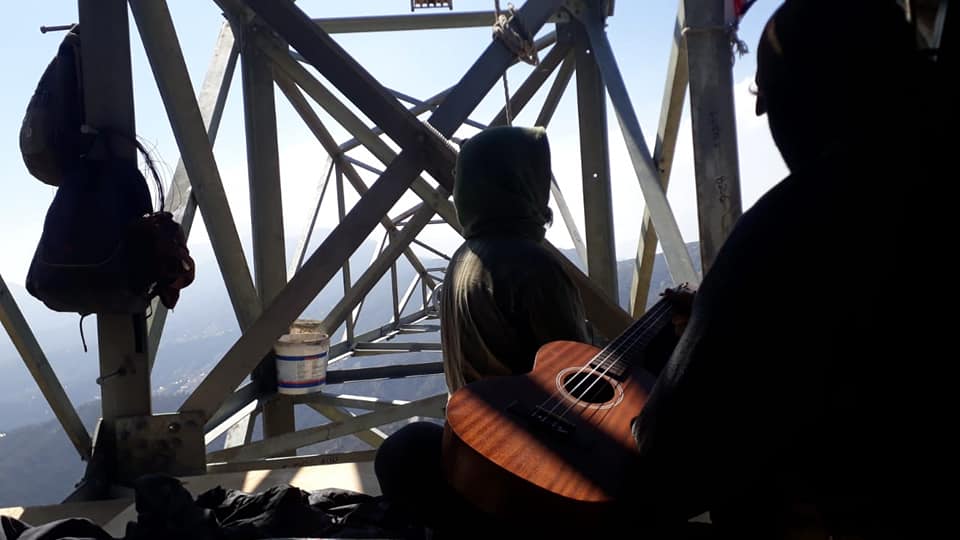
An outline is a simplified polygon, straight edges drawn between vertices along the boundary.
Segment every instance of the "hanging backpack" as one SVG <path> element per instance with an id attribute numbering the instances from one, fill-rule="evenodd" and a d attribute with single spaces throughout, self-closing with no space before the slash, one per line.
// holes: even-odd
<path id="1" fill-rule="evenodd" d="M 89 137 L 82 134 L 81 129 L 84 119 L 79 26 L 75 24 L 60 44 L 58 51 L 43 73 L 29 102 L 20 128 L 19 143 L 22 158 L 30 174 L 49 185 L 59 186 L 66 172 L 79 162 L 89 143 Z"/>
<path id="2" fill-rule="evenodd" d="M 134 162 L 110 158 L 105 160 L 85 159 L 66 172 L 47 212 L 41 237 L 29 269 L 26 284 L 28 292 L 54 311 L 81 313 L 142 313 L 155 296 L 168 308 L 175 307 L 181 289 L 191 284 L 195 276 L 194 260 L 190 257 L 182 227 L 174 221 L 171 213 L 161 210 L 154 213 L 146 180 Z M 136 143 L 143 154 L 157 184 L 159 199 L 163 200 L 162 185 L 149 156 L 140 144 Z"/>
<path id="3" fill-rule="evenodd" d="M 153 212 L 146 180 L 134 163 L 125 160 L 110 159 L 106 160 L 85 160 L 65 174 L 46 215 L 42 234 L 29 269 L 26 284 L 28 292 L 54 311 L 81 313 L 142 313 L 157 295 L 168 309 L 175 307 L 181 289 L 192 283 L 195 275 L 194 261 L 190 257 L 182 227 L 165 211 Z"/>
<path id="4" fill-rule="evenodd" d="M 152 212 L 149 189 L 144 178 L 134 164 L 120 160 L 85 161 L 65 173 L 47 213 L 39 243 L 29 269 L 26 284 L 28 291 L 54 311 L 81 313 L 129 313 L 144 312 L 148 302 L 146 292 L 132 277 L 136 252 L 130 235 L 138 220 Z"/>
<path id="5" fill-rule="evenodd" d="M 28 106 L 21 130 L 21 148 L 24 160 L 34 176 L 58 188 L 45 218 L 43 231 L 28 272 L 26 285 L 28 292 L 54 311 L 80 313 L 143 313 L 155 296 L 168 308 L 173 308 L 177 302 L 180 290 L 193 282 L 195 270 L 182 228 L 164 208 L 162 183 L 149 154 L 134 136 L 112 130 L 98 130 L 84 124 L 79 32 L 75 25 L 41 78 Z M 160 210 L 154 213 L 147 181 L 134 161 L 117 158 L 108 150 L 121 139 L 134 145 L 142 154 L 156 184 Z M 89 157 L 95 147 L 97 159 Z"/>

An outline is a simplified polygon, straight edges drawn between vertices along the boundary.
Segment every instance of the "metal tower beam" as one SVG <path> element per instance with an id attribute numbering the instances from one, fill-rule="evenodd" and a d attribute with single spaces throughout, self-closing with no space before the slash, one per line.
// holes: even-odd
<path id="1" fill-rule="evenodd" d="M 575 49 L 580 145 L 581 177 L 582 184 L 587 255 L 586 264 L 589 277 L 614 301 L 618 302 L 618 284 L 613 219 L 612 194 L 606 114 L 606 96 L 603 85 L 603 79 L 588 37 L 581 23 L 570 23 Z"/>
<path id="2" fill-rule="evenodd" d="M 491 27 L 496 19 L 495 13 L 491 11 L 478 11 L 476 12 L 460 12 L 437 14 L 411 15 L 396 15 L 357 17 L 320 18 L 312 19 L 326 32 L 332 34 L 338 33 L 379 32 L 479 27 Z"/>
<path id="3" fill-rule="evenodd" d="M 698 211 L 700 228 L 700 247 L 703 271 L 707 272 L 723 243 L 742 213 L 732 72 L 733 57 L 725 11 L 728 1 L 684 0 L 686 46 L 689 70 L 689 84 Z"/>
<path id="4" fill-rule="evenodd" d="M 274 82 L 271 63 L 252 38 L 265 30 L 253 25 L 243 28 L 241 52 L 241 67 L 243 86 L 243 98 L 253 243 L 253 254 L 255 283 L 263 304 L 269 304 L 286 284 L 285 249 L 277 127 L 276 106 L 274 96 Z"/>
<path id="5" fill-rule="evenodd" d="M 224 442 L 224 448 L 230 448 L 240 446 L 251 441 L 257 413 L 256 409 L 243 417 L 227 430 Z"/>
<path id="6" fill-rule="evenodd" d="M 208 433 L 213 430 L 217 429 L 225 422 L 236 421 L 235 415 L 254 401 L 260 399 L 260 390 L 256 384 L 248 382 L 232 393 L 224 400 L 222 404 L 207 421 L 204 426 L 204 431 Z"/>
<path id="7" fill-rule="evenodd" d="M 415 105 L 409 109 L 412 115 L 418 116 L 424 113 L 433 111 L 452 89 L 452 87 L 444 90 L 437 94 L 426 99 L 419 104 Z M 365 146 L 357 136 L 339 145 L 340 151 L 345 153 L 360 146 Z M 383 130 L 378 127 L 374 127 L 368 131 L 373 135 L 378 137 L 383 134 Z"/>
<path id="8" fill-rule="evenodd" d="M 138 152 L 132 142 L 136 134 L 127 7 L 126 0 L 78 0 L 79 19 L 84 35 L 81 52 L 83 65 L 98 68 L 82 70 L 86 123 L 98 130 L 111 130 L 121 137 L 102 137 L 101 141 L 115 157 L 136 164 Z M 97 314 L 100 358 L 100 372 L 103 419 L 109 423 L 119 417 L 151 414 L 149 366 L 146 333 L 146 320 L 144 314 Z M 92 159 L 101 158 L 106 147 L 92 152 Z M 105 437 L 112 437 L 110 429 L 102 432 Z"/>
<path id="9" fill-rule="evenodd" d="M 207 467 L 207 474 L 218 474 L 254 471 L 298 468 L 334 464 L 369 462 L 374 460 L 377 450 L 361 450 L 363 451 L 318 454 L 302 456 L 244 461 L 236 461 L 212 463 Z"/>
<path id="10" fill-rule="evenodd" d="M 422 309 L 393 321 L 378 328 L 373 329 L 355 337 L 357 343 L 374 343 L 391 339 L 399 335 L 401 326 L 423 320 L 432 316 L 430 309 Z M 345 342 L 341 342 L 330 347 L 329 355 L 331 365 L 339 361 L 344 355 L 351 354 L 353 345 Z M 415 282 L 419 280 L 419 275 L 414 280 Z"/>
<path id="11" fill-rule="evenodd" d="M 249 419 L 255 412 L 259 406 L 258 400 L 254 399 L 246 404 L 228 418 L 219 423 L 212 429 L 206 431 L 204 435 L 204 442 L 205 446 L 210 444 L 219 437 L 230 430 L 239 423 L 244 422 L 245 419 Z"/>
<path id="12" fill-rule="evenodd" d="M 385 165 L 391 164 L 397 155 L 379 135 L 369 128 L 362 120 L 340 101 L 302 66 L 296 62 L 284 51 L 273 46 L 269 43 L 261 44 L 274 61 L 276 66 L 295 82 L 316 102 L 320 105 L 339 123 L 358 140 L 379 160 Z M 410 187 L 419 197 L 436 209 L 438 214 L 451 224 L 458 223 L 454 206 L 445 198 L 440 196 L 419 174 Z M 329 153 L 333 157 L 339 153 Z"/>
<path id="13" fill-rule="evenodd" d="M 598 65 L 622 130 L 631 160 L 639 181 L 642 192 L 660 238 L 668 268 L 674 281 L 678 283 L 688 283 L 693 286 L 699 283 L 699 276 L 695 271 L 678 226 L 659 180 L 659 175 L 645 142 L 642 131 L 604 29 L 602 18 L 592 9 L 582 9 L 576 14 L 586 29 Z"/>
<path id="14" fill-rule="evenodd" d="M 547 54 L 533 70 L 509 100 L 510 110 L 515 114 L 522 109 L 542 86 L 557 67 L 566 58 L 571 46 L 567 43 L 557 43 Z M 507 108 L 505 105 L 488 125 L 492 127 L 507 124 Z"/>
<path id="15" fill-rule="evenodd" d="M 667 191 L 688 82 L 687 57 L 682 29 L 685 25 L 681 0 L 669 58 L 664 93 L 653 156 L 663 191 Z M 641 232 L 634 264 L 630 296 L 630 313 L 636 318 L 645 312 L 656 253 L 657 240 L 656 231 L 651 219 L 649 208 L 645 204 L 641 227 Z"/>
<path id="16" fill-rule="evenodd" d="M 561 65 L 545 99 L 534 125 L 546 127 L 550 122 L 563 95 L 573 75 L 575 67 L 575 52 L 570 50 Z M 551 176 L 551 193 L 559 210 L 579 258 L 585 264 L 587 260 L 587 252 L 586 247 L 575 221 L 556 178 Z"/>
<path id="17" fill-rule="evenodd" d="M 136 133 L 127 8 L 126 0 L 78 0 L 79 23 L 84 33 L 81 61 L 82 66 L 97 66 L 97 69 L 83 69 L 81 74 L 84 91 L 85 124 L 102 133 L 109 131 L 120 136 L 102 136 L 88 155 L 88 159 L 102 159 L 108 154 L 115 159 L 123 160 L 137 166 L 137 150 L 134 144 Z M 102 415 L 94 437 L 94 447 L 79 487 L 70 498 L 101 498 L 111 484 L 119 479 L 120 474 L 116 465 L 116 424 L 120 418 L 149 415 L 151 411 L 150 377 L 145 314 L 97 314 L 100 368 L 101 404 Z"/>
<path id="18" fill-rule="evenodd" d="M 357 416 L 345 410 L 335 406 L 313 403 L 309 403 L 308 406 L 327 418 L 332 422 L 348 422 Z M 359 431 L 353 435 L 373 448 L 378 448 L 383 442 L 387 438 L 387 434 L 375 427 L 365 431 Z"/>
<path id="19" fill-rule="evenodd" d="M 245 418 L 251 418 L 250 414 L 256 414 L 256 405 L 261 396 L 258 387 L 252 383 L 248 383 L 229 396 L 204 426 L 207 443 L 229 430 Z M 381 378 L 388 376 L 407 376 L 437 373 L 435 364 L 429 364 L 427 369 L 416 364 L 412 366 L 399 366 L 397 370 L 387 373 L 377 368 L 371 368 L 355 370 L 341 370 L 335 369 L 328 371 L 328 381 L 347 382 L 357 377 L 362 379 Z M 369 331 L 355 337 L 356 342 L 363 343 L 367 346 L 391 339 L 399 335 L 404 325 L 412 324 L 430 317 L 428 310 L 421 310 Z M 330 364 L 335 364 L 346 355 L 352 355 L 353 343 L 341 342 L 332 345 L 329 352 Z M 295 403 L 302 403 L 320 399 L 321 393 L 294 397 L 289 398 Z M 368 407 L 352 406 L 350 408 L 364 408 L 377 409 L 382 407 L 374 406 Z M 408 402 L 395 401 L 390 404 L 398 405 Z M 348 403 L 332 403 L 341 406 L 348 406 Z M 419 276 L 414 282 L 419 282 Z"/>
<path id="20" fill-rule="evenodd" d="M 292 1 L 246 0 L 247 6 L 275 30 L 280 37 L 304 55 L 316 69 L 388 135 L 395 141 L 408 141 L 420 139 L 430 147 L 435 147 L 438 143 L 419 122 L 414 124 L 408 121 L 412 116 L 407 109 L 368 72 L 327 34 L 314 24 Z"/>
<path id="21" fill-rule="evenodd" d="M 447 95 L 454 87 L 450 87 L 437 94 L 417 103 L 408 101 L 416 105 L 410 108 L 411 113 L 415 115 L 419 115 L 430 110 L 435 109 L 437 105 L 445 99 Z M 552 31 L 534 41 L 534 48 L 539 52 L 545 49 L 556 42 L 556 32 Z M 361 145 L 361 142 L 355 138 L 340 145 L 341 150 L 345 152 L 357 147 Z M 464 123 L 482 129 L 482 124 L 473 121 L 468 118 Z M 369 130 L 377 136 L 383 134 L 383 130 L 378 127 Z M 399 98 L 406 100 L 406 96 L 394 90 L 390 91 Z M 518 63 L 520 62 L 515 58 L 511 65 Z M 298 54 L 293 52 L 292 56 L 296 58 Z"/>
<path id="22" fill-rule="evenodd" d="M 311 403 L 321 405 L 355 409 L 372 410 L 380 410 L 403 404 L 409 403 L 409 401 L 403 400 L 386 400 L 368 396 L 342 395 L 323 393 L 315 393 L 294 396 L 295 403 Z"/>
<path id="23" fill-rule="evenodd" d="M 337 161 L 344 161 L 336 141 L 310 106 L 301 92 L 285 75 L 281 74 L 277 79 L 277 84 L 301 118 L 330 156 L 334 157 L 334 167 L 337 167 Z M 362 197 L 369 189 L 349 162 L 339 164 L 340 169 Z M 403 253 L 418 273 L 425 273 L 425 269 L 419 259 L 412 250 L 407 249 Z M 396 227 L 386 214 L 381 221 L 381 225 L 388 231 L 396 231 Z"/>
<path id="24" fill-rule="evenodd" d="M 313 100 L 319 104 L 339 123 L 356 138 L 341 145 L 340 150 L 345 152 L 362 144 L 384 165 L 389 165 L 398 155 L 379 137 L 384 133 L 380 127 L 368 128 L 365 123 L 301 66 L 283 49 L 274 46 L 268 41 L 261 43 L 276 65 L 300 86 Z M 414 181 L 411 187 L 415 193 L 432 207 L 450 225 L 459 231 L 459 224 L 452 202 L 440 196 L 423 178 L 418 176 Z M 415 106 L 410 109 L 411 114 L 417 115 L 429 110 L 446 98 L 452 87 L 424 101 L 424 106 Z M 554 43 L 556 39 L 555 31 L 535 41 L 535 47 L 540 50 Z M 512 59 L 511 66 L 518 60 Z"/>
<path id="25" fill-rule="evenodd" d="M 215 142 L 239 53 L 230 25 L 226 22 L 222 24 L 215 48 L 197 100 L 210 145 Z M 173 214 L 174 220 L 180 223 L 186 237 L 189 238 L 197 208 L 197 201 L 194 196 L 182 157 L 178 161 L 172 181 L 166 192 L 165 208 Z M 155 360 L 168 312 L 158 298 L 152 304 L 152 316 L 148 322 L 148 342 L 151 370 Z"/>
<path id="26" fill-rule="evenodd" d="M 328 156 L 324 169 L 328 170 L 327 171 L 317 189 L 315 197 L 311 203 L 312 213 L 310 218 L 305 227 L 305 231 L 300 240 L 295 254 L 288 267 L 287 277 L 292 277 L 301 267 L 306 256 L 308 248 L 325 195 L 334 171 L 335 164 L 332 158 Z M 282 88 L 285 80 L 281 75 L 276 78 L 278 86 Z"/>
<path id="27" fill-rule="evenodd" d="M 396 364 L 379 367 L 333 370 L 329 372 L 328 383 L 334 384 L 364 380 L 389 379 L 406 377 L 443 374 L 443 365 L 442 361 L 411 364 Z M 416 352 L 424 350 L 423 345 L 431 345 L 434 349 L 439 352 L 439 343 L 423 344 L 419 347 L 412 344 L 398 343 L 382 345 L 397 345 L 397 348 L 387 349 L 378 349 L 374 347 L 363 350 L 354 351 L 354 356 L 365 356 L 381 354 L 396 354 L 400 352 Z"/>
<path id="28" fill-rule="evenodd" d="M 338 223 L 342 223 L 346 213 L 345 206 L 345 189 L 343 181 L 343 174 L 342 169 L 338 163 L 335 169 L 337 194 L 338 216 Z M 341 273 L 343 280 L 343 293 L 345 297 L 354 292 L 355 292 L 351 285 L 350 257 L 348 256 L 343 262 L 341 269 Z M 354 344 L 354 327 L 355 321 L 352 316 L 352 310 L 343 317 L 346 323 L 346 334 L 345 338 L 348 343 Z M 335 330 L 339 325 L 331 327 L 324 325 L 323 327 L 328 335 L 332 335 Z"/>
<path id="29" fill-rule="evenodd" d="M 455 153 L 443 137 L 450 136 L 482 99 L 514 58 L 514 54 L 500 42 L 492 43 L 428 120 L 432 127 L 423 124 L 396 100 L 368 73 L 292 3 L 261 0 L 249 0 L 248 4 L 289 43 L 313 63 L 317 69 L 389 135 L 400 143 L 404 150 L 305 264 L 303 268 L 265 311 L 260 320 L 248 329 L 200 384 L 181 407 L 181 411 L 200 411 L 209 417 L 256 363 L 256 355 L 264 355 L 274 342 L 335 274 L 338 267 L 353 252 L 410 185 L 419 172 L 425 168 L 437 178 L 450 178 Z M 525 28 L 535 33 L 558 8 L 562 0 L 529 0 L 516 14 Z"/>
<path id="30" fill-rule="evenodd" d="M 141 38 L 170 121 L 192 189 L 200 210 L 230 298 L 242 330 L 247 328 L 259 315 L 262 308 L 244 253 L 215 160 L 210 142 L 169 11 L 164 0 L 129 0 L 130 6 L 140 32 Z"/>
<path id="31" fill-rule="evenodd" d="M 89 459 L 92 449 L 92 440 L 38 342 L 1 275 L 0 278 L 0 322 L 6 330 L 26 366 L 68 437 L 83 460 Z"/>
<path id="32" fill-rule="evenodd" d="M 341 325 L 347 318 L 355 306 L 360 303 L 381 278 L 390 268 L 396 260 L 429 222 L 434 213 L 432 208 L 424 204 L 404 226 L 402 230 L 394 237 L 381 255 L 366 270 L 343 297 L 329 312 L 322 324 L 329 334 Z M 425 271 L 421 275 L 422 279 L 431 279 Z"/>
<path id="33" fill-rule="evenodd" d="M 343 156 L 344 163 L 355 166 L 377 175 L 378 177 L 383 174 L 383 170 L 367 164 L 358 159 L 347 156 Z"/>
<path id="34" fill-rule="evenodd" d="M 247 24 L 241 28 L 241 66 L 252 233 L 252 240 L 255 283 L 262 305 L 269 305 L 287 283 L 285 261 L 286 257 L 283 220 L 282 189 L 279 166 L 279 152 L 273 70 L 269 59 L 256 43 L 254 36 L 270 31 L 255 24 Z M 296 431 L 293 404 L 279 397 L 263 404 L 263 428 L 265 438 Z M 253 380 L 265 388 L 275 388 L 277 379 L 276 363 L 269 351 L 252 375 Z"/>
<path id="35" fill-rule="evenodd" d="M 323 325 L 327 332 L 332 332 L 345 321 L 350 322 L 350 313 L 363 299 L 392 265 L 401 248 L 413 262 L 415 258 L 407 247 L 430 221 L 434 211 L 429 207 L 422 207 L 404 227 L 403 231 L 392 238 L 389 249 L 374 261 L 363 275 L 328 314 Z M 555 68 L 567 55 L 570 46 L 565 45 L 556 47 L 549 52 L 539 67 L 535 69 L 520 88 L 512 101 L 515 105 L 514 111 L 520 111 L 543 84 Z M 305 121 L 331 155 L 334 155 L 335 143 L 316 115 L 305 102 L 299 92 L 285 82 L 281 87 Z M 415 267 L 426 283 L 431 288 L 435 286 L 434 280 L 417 261 Z M 501 111 L 492 123 L 505 122 L 505 112 Z M 397 231 L 391 221 L 387 231 Z M 348 165 L 343 172 L 351 169 Z M 357 180 L 362 185 L 358 175 Z"/>
<path id="36" fill-rule="evenodd" d="M 385 409 L 364 414 L 343 422 L 336 422 L 250 443 L 242 446 L 208 453 L 208 462 L 236 461 L 261 458 L 293 450 L 335 438 L 360 432 L 378 426 L 416 416 L 425 416 L 445 407 L 448 395 L 442 394 Z"/>

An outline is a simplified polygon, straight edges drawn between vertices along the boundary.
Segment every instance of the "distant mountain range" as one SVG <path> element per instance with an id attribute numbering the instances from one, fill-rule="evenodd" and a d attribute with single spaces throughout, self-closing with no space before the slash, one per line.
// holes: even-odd
<path id="1" fill-rule="evenodd" d="M 70 493 L 83 474 L 83 465 L 9 341 L 0 337 L 0 486 L 0 507 L 57 503 Z M 170 314 L 152 376 L 154 392 L 153 412 L 174 412 L 240 335 L 220 274 L 212 258 L 198 258 L 197 279 L 183 294 L 176 310 Z M 99 390 L 94 380 L 99 375 L 95 317 L 89 317 L 83 322 L 89 351 L 84 353 L 80 342 L 79 315 L 51 312 L 19 286 L 8 284 L 70 397 L 91 435 L 99 415 Z M 378 396 L 382 398 L 412 400 L 446 391 L 442 375 L 389 380 L 367 381 L 327 387 L 328 392 Z M 392 318 L 390 279 L 383 279 L 368 296 L 358 322 L 358 332 L 381 326 Z M 369 367 L 397 361 L 411 363 L 440 359 L 436 351 L 346 359 L 339 368 Z M 306 310 L 302 318 L 321 318 L 342 297 L 342 279 L 337 275 Z M 369 448 L 353 436 L 302 449 L 300 454 L 355 450 Z M 661 254 L 656 257 L 648 305 L 656 301 L 658 293 L 672 284 Z M 633 260 L 618 262 L 620 305 L 627 306 L 631 284 Z M 297 426 L 302 428 L 326 423 L 325 419 L 308 407 L 297 407 Z M 375 247 L 367 243 L 351 258 L 355 269 L 365 268 Z M 408 263 L 398 265 L 401 293 L 414 274 Z M 438 334 L 397 337 L 419 341 L 439 341 Z M 699 264 L 699 246 L 694 243 L 687 246 L 695 262 Z M 424 260 L 427 267 L 444 267 L 445 260 Z M 573 250 L 564 253 L 583 269 Z M 222 448 L 222 438 L 210 444 L 211 449 Z M 417 310 L 420 304 L 408 306 L 407 313 Z M 402 422 L 385 429 L 388 433 L 400 426 Z"/>

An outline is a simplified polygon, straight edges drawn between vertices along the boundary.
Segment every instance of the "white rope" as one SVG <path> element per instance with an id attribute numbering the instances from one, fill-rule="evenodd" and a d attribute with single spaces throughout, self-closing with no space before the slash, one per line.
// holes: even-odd
<path id="1" fill-rule="evenodd" d="M 512 117 L 513 117 L 511 108 L 509 87 L 508 83 L 507 70 L 505 70 L 502 77 L 505 100 L 505 119 L 508 126 L 512 126 Z M 494 0 L 495 8 L 495 14 L 494 37 L 496 39 L 498 35 L 498 28 L 500 28 L 501 20 L 501 10 L 499 0 Z"/>
<path id="2" fill-rule="evenodd" d="M 728 35 L 732 50 L 731 55 L 734 63 L 736 59 L 733 55 L 735 52 L 738 57 L 742 57 L 749 52 L 747 44 L 738 37 L 738 25 L 734 24 L 728 25 L 720 25 L 696 27 L 685 26 L 681 31 L 681 35 L 685 37 L 689 33 L 723 32 Z"/>
<path id="3" fill-rule="evenodd" d="M 501 11 L 499 0 L 495 0 L 496 21 L 493 29 L 494 39 L 499 39 L 515 54 L 517 58 L 531 65 L 539 65 L 539 57 L 534 41 L 517 17 L 515 7 L 509 3 L 506 14 Z"/>
<path id="4" fill-rule="evenodd" d="M 507 12 L 502 12 L 499 0 L 494 0 L 495 14 L 495 22 L 493 28 L 493 39 L 500 39 L 517 58 L 531 65 L 539 65 L 538 51 L 533 41 L 516 17 L 516 11 L 513 5 L 508 3 Z M 505 99 L 505 117 L 507 125 L 512 125 L 513 116 L 507 73 L 506 70 L 503 75 L 503 83 Z"/>

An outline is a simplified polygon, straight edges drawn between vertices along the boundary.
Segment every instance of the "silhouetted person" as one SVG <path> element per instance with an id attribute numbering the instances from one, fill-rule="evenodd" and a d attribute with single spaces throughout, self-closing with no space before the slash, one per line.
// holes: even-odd
<path id="1" fill-rule="evenodd" d="M 453 197 L 465 240 L 452 258 L 446 271 L 440 302 L 442 352 L 447 385 L 450 393 L 483 378 L 527 373 L 533 368 L 536 351 L 547 342 L 562 340 L 589 342 L 582 299 L 573 281 L 545 245 L 545 231 L 552 218 L 549 201 L 551 178 L 551 156 L 546 132 L 543 128 L 507 127 L 487 128 L 464 142 L 458 156 Z M 473 510 L 444 480 L 441 468 L 442 425 L 419 421 L 396 431 L 380 448 L 374 465 L 383 493 L 411 515 L 458 538 L 478 534 L 493 523 Z"/>
<path id="2" fill-rule="evenodd" d="M 548 138 L 543 128 L 506 127 L 487 128 L 465 142 L 458 157 L 453 196 L 465 241 L 452 258 L 445 275 L 441 305 L 441 338 L 446 378 L 451 393 L 470 382 L 491 376 L 527 373 L 532 369 L 536 352 L 543 344 L 558 340 L 588 341 L 586 321 L 579 291 L 554 256 L 544 245 L 545 228 L 551 221 L 552 213 L 548 205 L 551 181 L 551 159 Z"/>
<path id="3" fill-rule="evenodd" d="M 636 500 L 629 503 L 631 521 L 641 527 L 672 527 L 709 510 L 717 534 L 725 538 L 782 538 L 790 531 L 812 531 L 813 537 L 920 538 L 938 514 L 941 489 L 928 485 L 946 473 L 948 462 L 939 460 L 951 421 L 939 383 L 951 383 L 944 355 L 935 350 L 950 346 L 951 292 L 940 287 L 917 291 L 917 282 L 934 271 L 945 248 L 936 237 L 949 231 L 947 205 L 954 204 L 942 143 L 934 121 L 941 106 L 902 12 L 892 0 L 786 0 L 768 22 L 758 46 L 757 113 L 767 115 L 772 136 L 791 172 L 740 218 L 698 290 L 690 323 L 633 428 L 640 450 Z M 740 148 L 748 160 L 751 148 Z"/>

